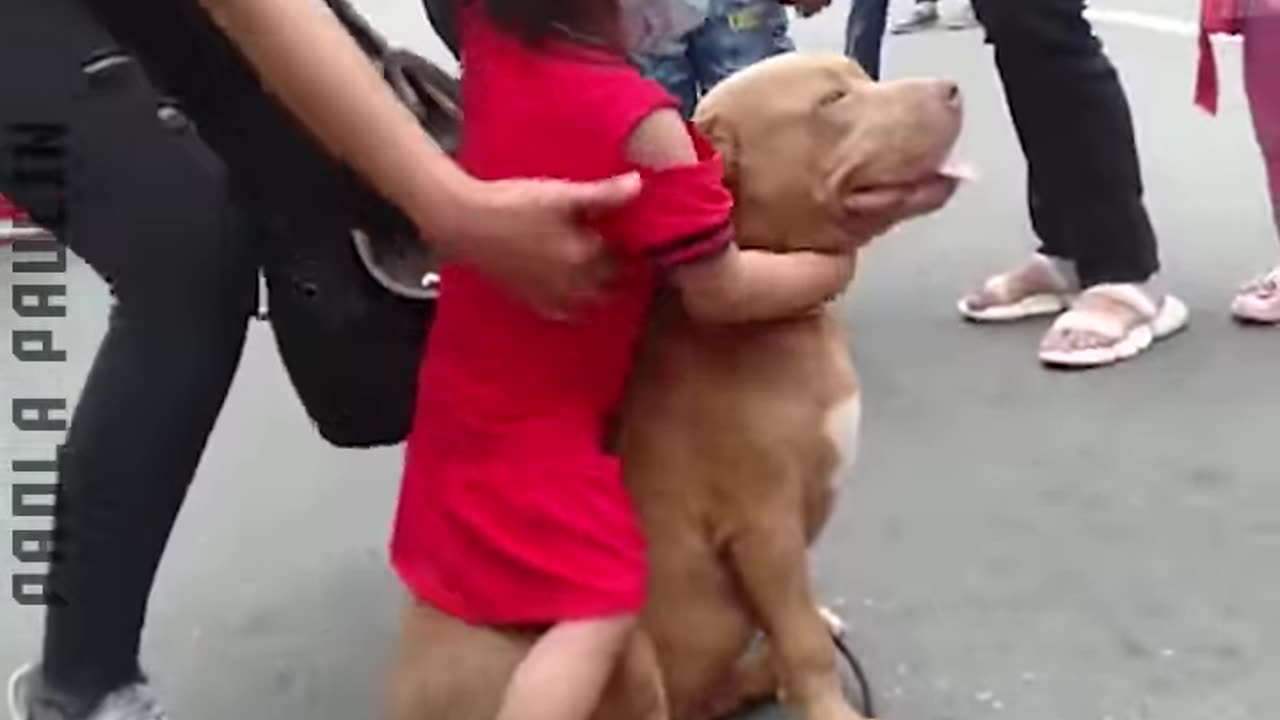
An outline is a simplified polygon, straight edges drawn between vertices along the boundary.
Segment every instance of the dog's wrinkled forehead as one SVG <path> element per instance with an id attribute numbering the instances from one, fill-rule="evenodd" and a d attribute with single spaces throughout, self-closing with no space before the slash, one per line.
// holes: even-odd
<path id="1" fill-rule="evenodd" d="M 717 124 L 724 128 L 730 128 L 738 135 L 748 135 L 780 123 L 792 123 L 803 116 L 810 116 L 819 108 L 870 87 L 871 81 L 857 64 L 840 55 L 808 53 L 786 53 L 755 64 L 729 77 L 709 91 L 699 104 L 694 120 L 698 125 Z"/>

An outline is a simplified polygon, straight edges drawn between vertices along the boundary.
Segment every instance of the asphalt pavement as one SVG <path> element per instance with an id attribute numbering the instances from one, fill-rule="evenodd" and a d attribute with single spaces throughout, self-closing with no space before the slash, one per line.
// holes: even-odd
<path id="1" fill-rule="evenodd" d="M 1159 231 L 1167 281 L 1193 309 L 1190 330 L 1131 363 L 1104 371 L 1060 375 L 1040 369 L 1033 352 L 1046 323 L 997 328 L 967 326 L 955 315 L 955 299 L 981 277 L 1021 258 L 1033 245 L 1023 202 L 1024 169 L 989 55 L 978 32 L 941 32 L 888 39 L 886 70 L 891 77 L 942 75 L 959 81 L 969 111 L 960 153 L 983 173 L 943 212 L 900 228 L 870 248 L 845 308 L 867 405 L 863 454 L 813 562 L 822 595 L 846 615 L 887 717 L 908 720 L 1268 720 L 1280 697 L 1280 466 L 1276 447 L 1280 397 L 1280 331 L 1239 328 L 1225 312 L 1236 285 L 1277 257 L 1259 158 L 1239 84 L 1239 49 L 1225 45 L 1223 112 L 1211 119 L 1191 106 L 1195 44 L 1187 36 L 1107 21 L 1098 27 L 1130 91 L 1152 216 Z M 145 662 L 175 719 L 239 718 L 372 719 L 402 597 L 384 552 L 397 483 L 398 451 L 344 452 L 327 447 L 311 430 L 282 370 L 266 326 L 254 325 L 243 364 L 162 567 L 144 642 Z M 0 357 L 5 398 L 30 389 L 75 396 L 104 326 L 107 292 L 82 264 L 68 270 L 68 319 L 51 322 L 69 348 L 69 362 L 37 374 Z M 450 65 L 413 0 L 365 0 L 359 3 L 391 38 Z M 39 610 L 0 603 L 0 670 L 32 657 L 39 648 Z M 846 3 L 794 29 L 803 49 L 838 50 Z M 1138 11 L 1193 21 L 1195 0 L 1116 0 L 1094 4 L 1099 11 Z M 58 436 L 18 434 L 6 426 L 0 437 L 5 456 L 47 456 Z M 7 491 L 0 528 L 26 527 L 12 516 Z M 8 269 L 0 269 L 0 294 L 10 295 Z"/>

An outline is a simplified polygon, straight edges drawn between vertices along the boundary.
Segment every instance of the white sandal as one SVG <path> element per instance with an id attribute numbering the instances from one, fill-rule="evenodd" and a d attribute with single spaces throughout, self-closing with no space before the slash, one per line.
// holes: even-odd
<path id="1" fill-rule="evenodd" d="M 1048 366 L 1071 368 L 1088 368 L 1106 366 L 1135 357 L 1149 348 L 1157 341 L 1170 337 L 1186 327 L 1189 320 L 1189 311 L 1185 304 L 1176 297 L 1166 294 L 1158 303 L 1140 285 L 1121 283 L 1095 285 L 1082 293 L 1079 299 L 1098 298 L 1122 305 L 1137 317 L 1127 323 L 1102 310 L 1077 305 L 1057 318 L 1046 337 L 1069 331 L 1091 334 L 1105 340 L 1102 344 L 1072 349 L 1041 349 L 1039 359 Z"/>
<path id="2" fill-rule="evenodd" d="M 1045 273 L 1054 289 L 1049 292 L 1034 293 L 1019 298 L 1012 288 L 1012 278 L 1026 270 L 1027 265 L 987 278 L 981 289 L 962 298 L 958 304 L 958 311 L 969 321 L 990 323 L 1018 321 L 1031 318 L 1058 314 L 1069 308 L 1078 291 L 1078 282 L 1062 263 L 1042 254 L 1033 254 L 1029 263 Z M 994 303 L 980 308 L 972 302 L 977 295 L 986 295 L 996 299 Z"/>

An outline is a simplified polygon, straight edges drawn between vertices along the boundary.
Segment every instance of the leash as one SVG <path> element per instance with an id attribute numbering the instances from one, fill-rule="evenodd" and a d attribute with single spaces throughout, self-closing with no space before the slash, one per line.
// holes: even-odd
<path id="1" fill-rule="evenodd" d="M 849 648 L 843 636 L 833 632 L 831 636 L 839 654 L 849 666 L 854 676 L 862 702 L 862 711 L 864 716 L 871 720 L 877 717 L 872 693 L 868 677 L 861 663 Z"/>

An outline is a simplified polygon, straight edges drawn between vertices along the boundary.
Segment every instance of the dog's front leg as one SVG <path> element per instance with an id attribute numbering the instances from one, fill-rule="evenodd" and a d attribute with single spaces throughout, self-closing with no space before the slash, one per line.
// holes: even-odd
<path id="1" fill-rule="evenodd" d="M 812 592 L 807 565 L 805 534 L 798 518 L 781 518 L 776 505 L 769 504 L 774 512 L 756 511 L 755 521 L 733 540 L 731 545 L 735 568 L 743 583 L 746 594 L 770 641 L 785 702 L 805 720 L 866 720 L 848 704 L 843 696 L 828 624 L 821 614 Z"/>

